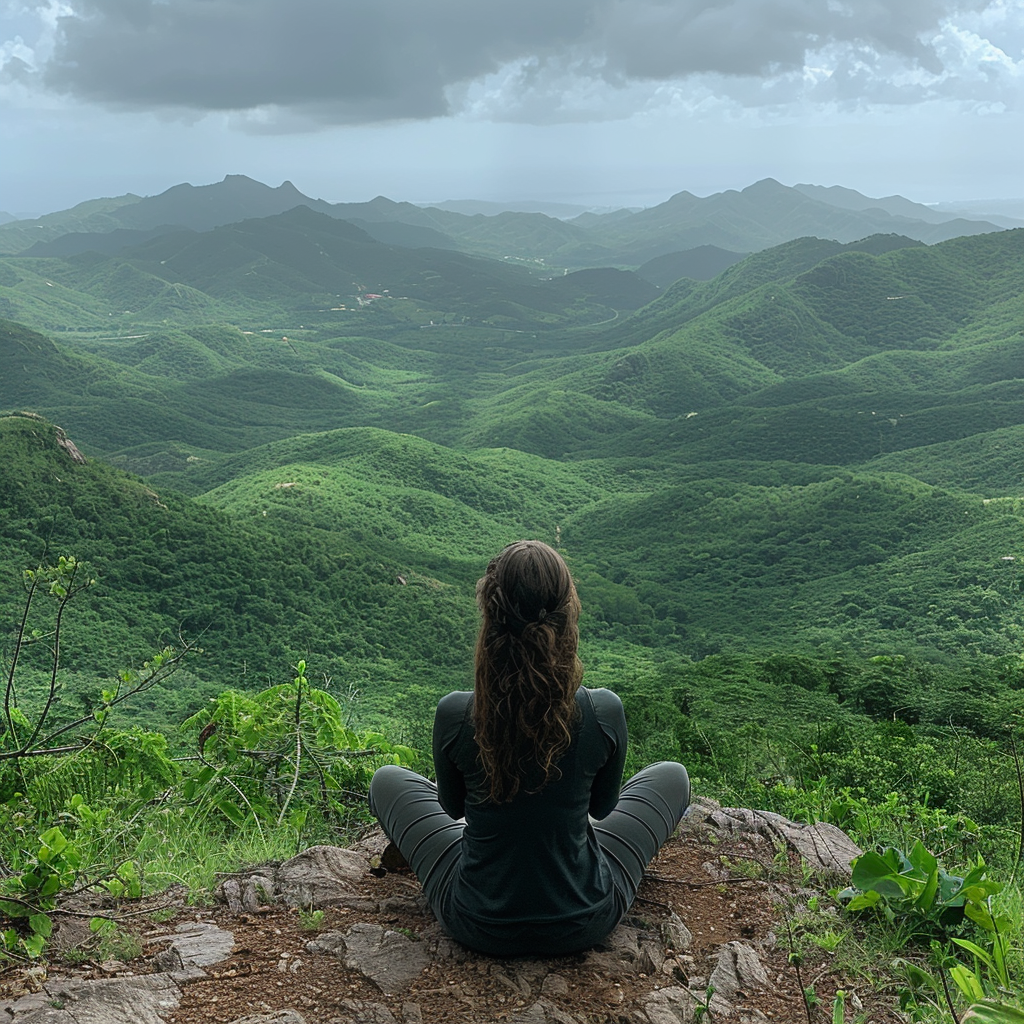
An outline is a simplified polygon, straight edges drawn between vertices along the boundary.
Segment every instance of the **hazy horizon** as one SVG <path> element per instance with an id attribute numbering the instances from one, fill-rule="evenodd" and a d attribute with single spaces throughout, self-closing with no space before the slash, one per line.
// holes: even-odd
<path id="1" fill-rule="evenodd" d="M 0 210 L 50 212 L 101 196 L 155 195 L 178 183 L 206 184 L 238 172 L 272 185 L 290 179 L 306 196 L 362 202 L 379 194 L 416 203 L 457 199 L 566 202 L 589 207 L 652 206 L 685 189 L 698 195 L 743 188 L 768 176 L 787 184 L 843 185 L 875 198 L 898 194 L 921 204 L 1018 198 L 1024 179 L 1024 0 L 910 0 L 898 5 L 854 5 L 836 0 L 565 0 L 556 7 L 540 0 L 499 0 L 483 9 L 473 0 L 380 0 L 371 7 L 342 0 L 56 0 L 23 4 L 0 4 L 0 144 Z"/>
<path id="2" fill-rule="evenodd" d="M 525 198 L 521 196 L 498 198 L 475 196 L 450 196 L 445 198 L 421 199 L 395 195 L 384 196 L 396 202 L 408 202 L 421 207 L 439 207 L 462 204 L 495 207 L 494 211 L 482 210 L 487 215 L 497 212 L 497 208 L 526 212 L 541 212 L 548 216 L 568 219 L 583 212 L 612 212 L 622 209 L 643 209 L 662 204 L 680 191 L 688 191 L 701 199 L 728 189 L 714 189 L 702 192 L 691 189 L 681 189 L 652 198 L 649 202 L 587 203 L 568 197 Z M 937 208 L 945 206 L 964 210 L 967 216 L 981 217 L 982 213 L 1024 219 L 1024 189 L 1020 195 L 987 198 L 940 199 L 928 202 L 903 194 L 903 198 Z M 368 202 L 384 193 L 379 192 L 351 199 L 309 195 L 289 177 L 277 182 L 261 181 L 273 189 L 289 181 L 307 196 L 334 204 Z M 24 210 L 0 209 L 0 213 L 28 220 L 71 209 L 77 202 L 68 206 L 58 205 L 48 209 Z M 79 202 L 131 194 L 146 198 L 167 190 L 162 188 L 160 192 L 144 193 L 132 190 L 116 194 L 111 192 L 89 196 Z M 174 182 L 168 188 L 184 183 L 198 187 L 214 184 L 224 180 L 223 176 L 212 181 Z M 784 185 L 822 185 L 826 183 L 810 181 L 780 182 Z M 865 194 L 880 200 L 900 193 L 892 193 Z M 833 182 L 824 186 L 835 185 L 845 188 L 852 187 L 841 182 Z M 734 189 L 740 191 L 756 182 L 752 182 Z"/>

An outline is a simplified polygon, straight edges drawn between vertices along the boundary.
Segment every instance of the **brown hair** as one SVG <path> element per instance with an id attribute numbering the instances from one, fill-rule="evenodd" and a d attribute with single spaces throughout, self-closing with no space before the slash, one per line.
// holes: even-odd
<path id="1" fill-rule="evenodd" d="M 510 801 L 527 781 L 534 783 L 534 793 L 559 776 L 557 762 L 571 744 L 577 712 L 575 696 L 584 672 L 577 656 L 580 605 L 571 575 L 560 554 L 540 541 L 523 540 L 507 546 L 490 564 L 477 585 L 476 596 L 482 619 L 475 655 L 474 721 L 475 738 L 492 799 L 498 803 Z"/>

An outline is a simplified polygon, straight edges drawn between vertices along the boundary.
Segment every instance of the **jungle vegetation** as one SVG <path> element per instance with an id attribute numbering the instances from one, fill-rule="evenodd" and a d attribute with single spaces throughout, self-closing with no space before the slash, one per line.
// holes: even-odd
<path id="1" fill-rule="evenodd" d="M 271 852 L 310 838 L 338 838 L 364 813 L 358 795 L 371 765 L 393 758 L 426 769 L 433 705 L 447 690 L 470 687 L 474 580 L 501 545 L 527 535 L 563 551 L 580 585 L 587 684 L 615 688 L 627 704 L 633 765 L 665 756 L 685 760 L 702 791 L 796 815 L 833 819 L 865 844 L 926 845 L 959 869 L 983 856 L 997 870 L 1015 876 L 1022 824 L 1016 736 L 1023 701 L 1024 229 L 956 238 L 929 246 L 883 236 L 848 245 L 806 237 L 752 254 L 706 282 L 683 277 L 655 297 L 624 270 L 544 280 L 524 268 L 455 252 L 390 245 L 328 215 L 302 209 L 227 227 L 158 235 L 120 253 L 0 258 L 0 436 L 0 614 L 5 636 L 5 714 L 0 726 L 0 817 L 24 837 L 0 852 L 25 884 L 0 911 L 31 904 L 51 877 L 103 859 L 126 887 L 157 884 L 172 871 L 135 832 L 110 824 L 157 804 L 173 826 L 256 837 Z M 7 931 L 14 955 L 37 952 L 46 938 L 23 922 Z M 265 742 L 259 777 L 239 766 Z M 70 853 L 49 831 L 73 821 Z M 132 725 L 114 724 L 130 693 Z"/>

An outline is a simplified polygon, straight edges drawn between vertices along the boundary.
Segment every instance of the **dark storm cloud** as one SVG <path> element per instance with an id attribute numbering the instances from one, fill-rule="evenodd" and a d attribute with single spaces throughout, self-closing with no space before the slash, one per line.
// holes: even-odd
<path id="1" fill-rule="evenodd" d="M 85 99 L 141 106 L 179 106 L 207 110 L 240 110 L 266 105 L 293 107 L 332 105 L 340 119 L 363 120 L 428 117 L 446 112 L 445 91 L 447 84 L 483 75 L 521 53 L 562 46 L 577 38 L 590 6 L 586 0 L 522 0 L 502 5 L 476 0 L 375 0 L 358 4 L 336 0 L 83 0 L 74 4 L 74 15 L 59 18 L 55 52 L 44 73 L 47 85 Z"/>
<path id="2" fill-rule="evenodd" d="M 945 0 L 851 0 L 850 5 L 828 0 L 398 0 L 178 0 L 70 0 L 74 13 L 59 18 L 53 55 L 42 71 L 47 86 L 83 99 L 124 106 L 230 110 L 277 107 L 330 123 L 426 118 L 449 113 L 449 87 L 490 74 L 511 61 L 532 59 L 539 64 L 571 58 L 609 81 L 673 79 L 704 71 L 739 76 L 775 74 L 802 67 L 805 52 L 833 43 L 850 43 L 901 56 L 903 64 L 934 70 L 941 65 L 934 51 L 919 41 L 919 35 L 934 29 L 951 8 Z"/>
<path id="3" fill-rule="evenodd" d="M 831 42 L 854 42 L 901 54 L 936 71 L 936 56 L 918 41 L 918 33 L 935 27 L 952 6 L 942 0 L 902 0 L 898 3 L 855 0 L 850 5 L 819 0 L 728 0 L 708 3 L 689 0 L 616 0 L 599 10 L 603 40 L 610 64 L 632 78 L 669 78 L 696 72 L 712 72 L 741 75 L 762 75 L 802 66 L 805 52 Z"/>

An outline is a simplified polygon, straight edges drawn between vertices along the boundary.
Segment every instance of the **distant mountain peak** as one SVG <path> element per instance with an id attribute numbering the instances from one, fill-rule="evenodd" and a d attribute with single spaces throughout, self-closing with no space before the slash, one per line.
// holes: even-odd
<path id="1" fill-rule="evenodd" d="M 789 187 L 784 185 L 777 180 L 771 177 L 766 177 L 748 186 L 742 190 L 743 194 L 759 193 L 784 191 L 789 192 L 793 190 Z"/>
<path id="2" fill-rule="evenodd" d="M 211 184 L 203 187 L 214 189 L 226 187 L 242 187 L 250 190 L 267 191 L 276 191 L 273 187 L 243 174 L 227 174 L 221 182 Z M 290 181 L 285 183 L 290 185 Z"/>

